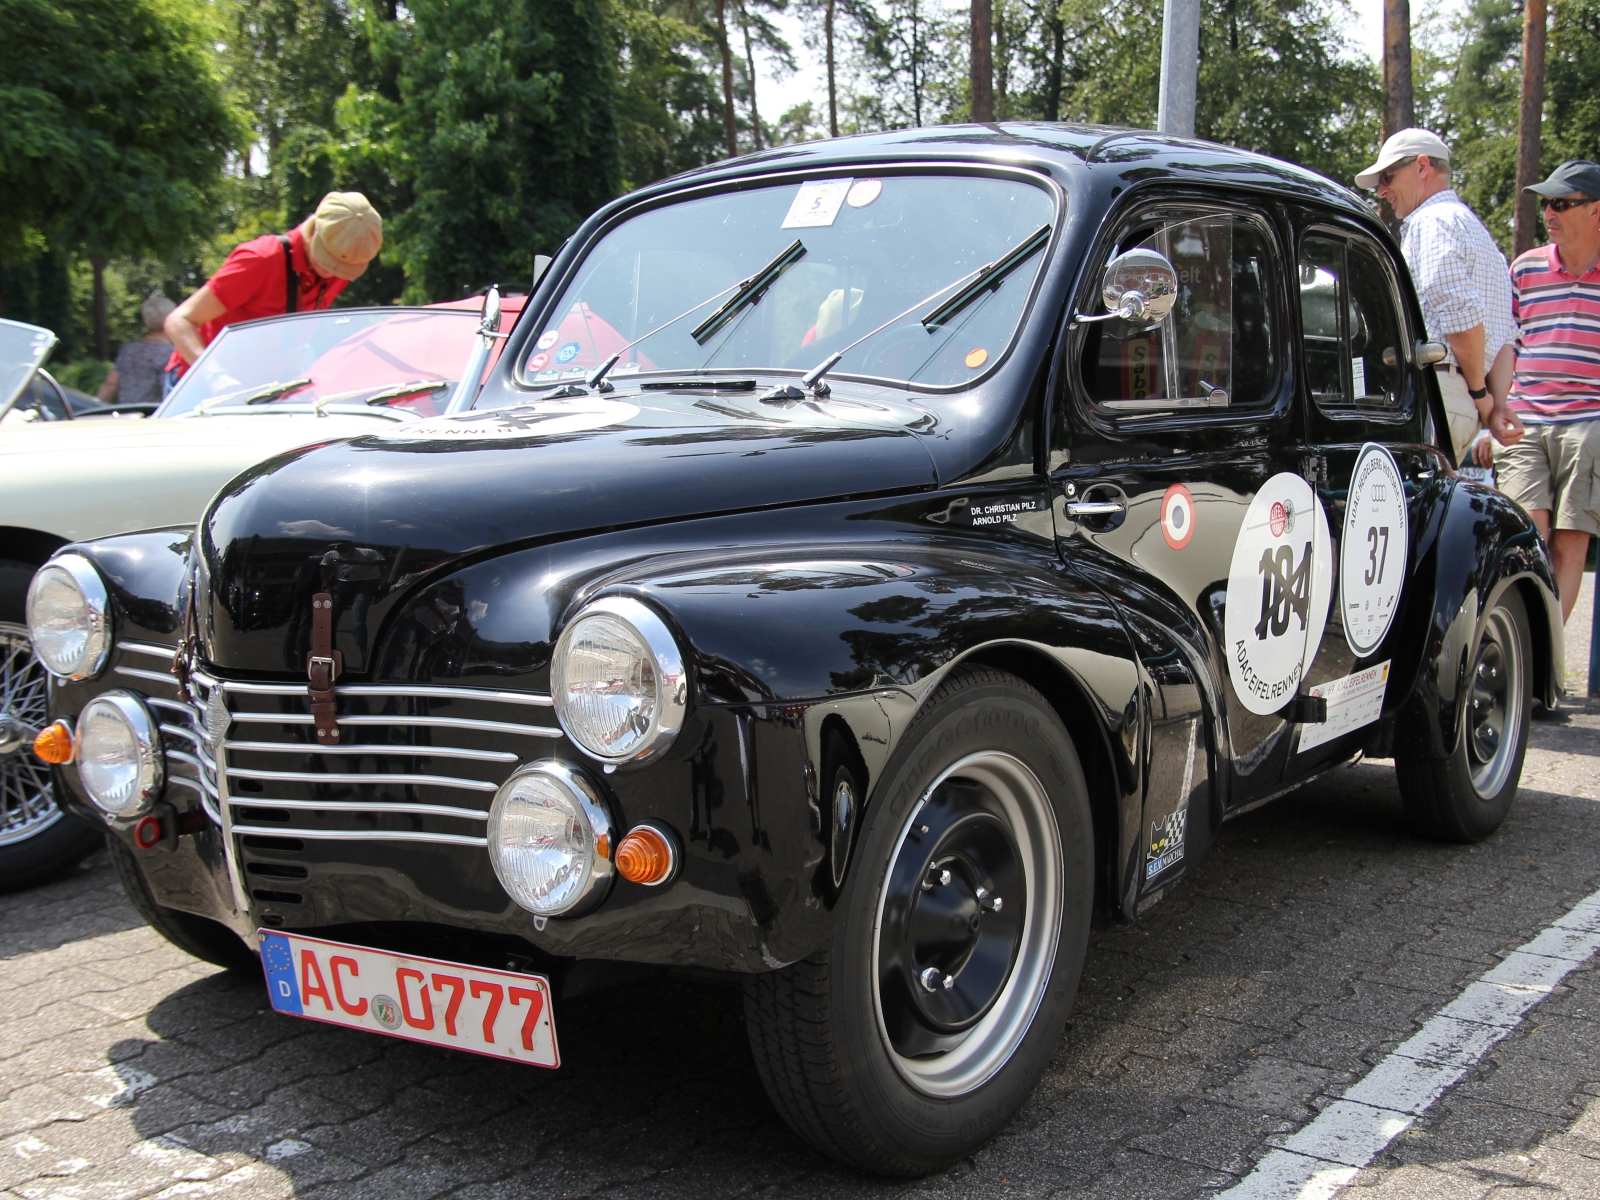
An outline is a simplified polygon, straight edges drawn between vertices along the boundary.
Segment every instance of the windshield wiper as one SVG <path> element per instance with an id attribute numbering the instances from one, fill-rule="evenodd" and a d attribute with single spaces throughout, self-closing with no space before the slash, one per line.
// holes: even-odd
<path id="1" fill-rule="evenodd" d="M 755 303 L 771 284 L 782 269 L 806 253 L 805 247 L 797 240 L 753 276 L 721 290 L 628 343 L 602 363 L 584 379 L 585 384 L 602 393 L 613 391 L 615 386 L 606 381 L 606 376 L 627 351 L 714 301 L 728 292 L 737 290 L 737 294 L 695 331 L 697 341 L 703 344 L 704 340 L 698 337 L 699 330 L 725 313 L 732 315 L 732 308 L 743 296 L 748 303 Z M 565 385 L 547 394 L 550 399 L 588 394 L 575 385 Z"/>
<path id="2" fill-rule="evenodd" d="M 761 397 L 763 402 L 772 403 L 792 402 L 807 398 L 807 393 L 818 398 L 829 395 L 830 388 L 823 378 L 849 351 L 953 288 L 961 288 L 957 293 L 922 319 L 920 323 L 932 334 L 942 324 L 970 303 L 984 291 L 997 286 L 1012 271 L 1048 240 L 1050 226 L 1042 226 L 1000 259 L 945 285 L 829 356 L 800 378 L 801 389 L 791 384 L 776 387 Z"/>
<path id="3" fill-rule="evenodd" d="M 806 254 L 806 249 L 800 240 L 796 239 L 761 269 L 741 283 L 737 292 L 715 312 L 691 331 L 691 337 L 702 346 L 746 308 L 757 304 L 786 268 Z"/>
<path id="4" fill-rule="evenodd" d="M 365 397 L 363 403 L 375 406 L 399 398 L 446 390 L 455 386 L 454 382 L 439 380 L 416 380 L 385 388 Z M 350 393 L 355 396 L 360 393 Z"/>
<path id="5" fill-rule="evenodd" d="M 197 415 L 210 415 L 211 411 L 224 404 L 256 405 L 277 398 L 310 385 L 313 381 L 307 377 L 284 382 L 280 381 L 254 388 L 243 388 L 203 400 L 194 410 Z"/>
<path id="6" fill-rule="evenodd" d="M 1040 227 L 1001 258 L 979 269 L 978 276 L 950 298 L 921 319 L 921 324 L 931 331 L 941 326 L 967 307 L 984 292 L 998 287 L 1006 277 L 1048 241 L 1051 232 L 1049 225 Z"/>

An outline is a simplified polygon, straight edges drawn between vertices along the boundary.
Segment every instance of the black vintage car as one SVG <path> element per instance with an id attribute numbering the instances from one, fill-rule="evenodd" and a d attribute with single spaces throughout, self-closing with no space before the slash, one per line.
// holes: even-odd
<path id="1" fill-rule="evenodd" d="M 212 962 L 261 968 L 279 1011 L 552 1066 L 563 1004 L 645 965 L 742 977 L 754 1056 L 775 1106 L 813 1146 L 870 1171 L 916 1175 L 971 1152 L 1018 1110 L 1063 1033 L 1093 922 L 1132 922 L 1191 869 L 1225 821 L 1361 754 L 1395 758 L 1404 800 L 1422 830 L 1458 842 L 1492 834 L 1514 797 L 1534 707 L 1558 703 L 1561 626 L 1546 549 L 1514 504 L 1455 475 L 1420 312 L 1394 243 L 1354 195 L 1305 170 L 1220 146 L 1100 128 L 1024 124 L 925 129 L 780 149 L 690 174 L 624 197 L 591 217 L 544 274 L 473 410 L 269 459 L 223 488 L 198 525 L 65 547 L 32 585 L 30 628 L 51 670 L 60 789 L 77 811 L 101 816 L 134 904 L 168 939 Z"/>

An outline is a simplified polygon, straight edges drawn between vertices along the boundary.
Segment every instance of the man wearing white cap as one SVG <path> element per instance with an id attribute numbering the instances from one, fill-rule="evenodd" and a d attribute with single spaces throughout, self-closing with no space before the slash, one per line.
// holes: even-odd
<path id="1" fill-rule="evenodd" d="M 166 318 L 165 331 L 175 346 L 164 373 L 164 389 L 169 389 L 225 326 L 240 321 L 329 307 L 351 281 L 361 276 L 382 245 L 382 218 L 362 194 L 331 192 L 322 199 L 315 213 L 287 234 L 266 234 L 236 246 L 220 269 Z"/>
<path id="2" fill-rule="evenodd" d="M 1446 342 L 1451 354 L 1437 369 L 1457 465 L 1463 465 L 1480 423 L 1504 446 L 1520 439 L 1524 427 L 1505 405 L 1514 333 L 1508 264 L 1483 224 L 1450 186 L 1450 152 L 1441 139 L 1427 130 L 1412 128 L 1395 133 L 1384 143 L 1376 163 L 1355 177 L 1359 187 L 1374 188 L 1402 220 L 1401 247 L 1419 297 L 1429 338 Z M 1506 352 L 1502 370 L 1494 370 L 1503 348 Z"/>

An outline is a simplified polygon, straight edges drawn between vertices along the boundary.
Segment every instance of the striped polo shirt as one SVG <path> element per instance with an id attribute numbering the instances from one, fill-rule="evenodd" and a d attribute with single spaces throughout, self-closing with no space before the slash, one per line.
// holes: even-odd
<path id="1" fill-rule="evenodd" d="M 1519 325 L 1515 378 L 1507 403 L 1526 423 L 1562 423 L 1600 418 L 1600 263 L 1578 278 L 1562 266 L 1554 244 L 1531 250 L 1518 257 L 1511 267 L 1513 313 Z"/>

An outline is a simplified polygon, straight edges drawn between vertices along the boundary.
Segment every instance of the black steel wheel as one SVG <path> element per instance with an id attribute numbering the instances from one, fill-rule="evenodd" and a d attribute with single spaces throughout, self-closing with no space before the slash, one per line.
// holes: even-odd
<path id="1" fill-rule="evenodd" d="M 32 753 L 33 738 L 47 723 L 48 674 L 34 653 L 22 619 L 23 596 L 33 568 L 13 560 L 0 560 L 0 889 L 9 890 L 35 885 L 73 866 L 100 844 L 100 831 L 66 814 L 56 803 L 50 768 Z"/>
<path id="2" fill-rule="evenodd" d="M 747 1025 L 758 1069 L 775 1106 L 800 1135 L 824 1153 L 875 1173 L 909 1176 L 931 1172 L 970 1153 L 999 1130 L 1026 1099 L 1062 1034 L 1085 955 L 1093 890 L 1092 826 L 1087 790 L 1075 747 L 1056 713 L 1039 693 L 1015 677 L 987 668 L 958 668 L 934 691 L 896 749 L 867 805 L 833 936 L 819 951 L 784 969 L 754 977 L 746 985 Z"/>
<path id="3" fill-rule="evenodd" d="M 1486 613 L 1463 680 L 1466 695 L 1453 747 L 1443 758 L 1430 753 L 1427 728 L 1417 728 L 1411 735 L 1402 729 L 1396 739 L 1396 765 L 1402 798 L 1413 821 L 1427 835 L 1447 842 L 1474 842 L 1489 836 L 1504 822 L 1515 796 L 1527 746 L 1532 699 L 1531 638 L 1524 604 L 1514 586 L 1503 591 Z M 1420 722 L 1427 718 L 1414 715 L 1411 719 Z"/>

